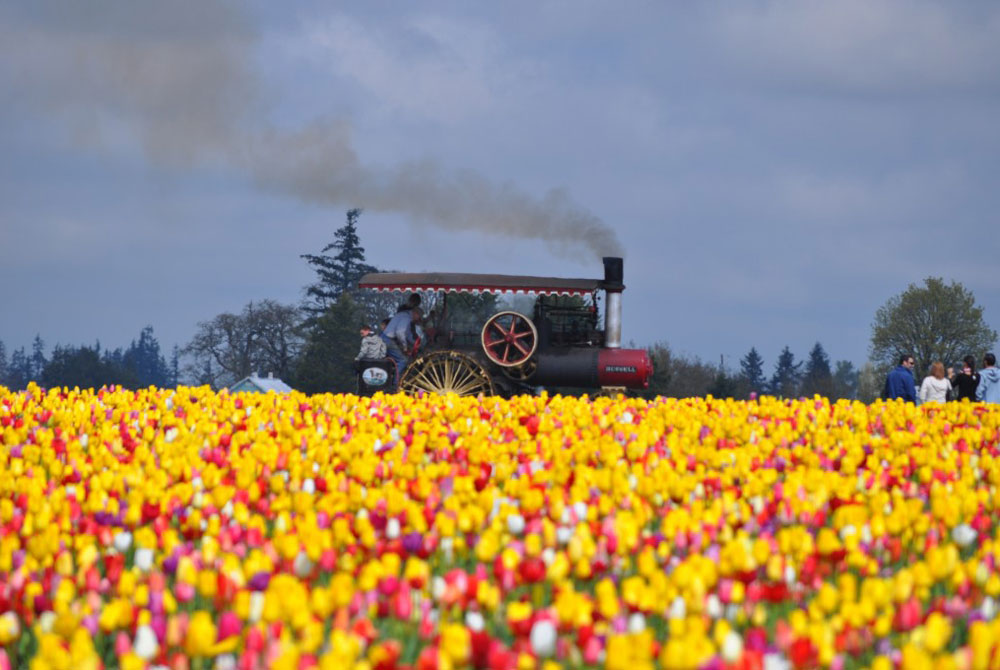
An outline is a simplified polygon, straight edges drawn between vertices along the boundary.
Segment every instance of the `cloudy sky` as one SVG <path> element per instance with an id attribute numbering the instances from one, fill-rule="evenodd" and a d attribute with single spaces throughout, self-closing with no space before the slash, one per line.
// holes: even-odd
<path id="1" fill-rule="evenodd" d="M 64 0 L 0 5 L 0 337 L 9 351 L 40 334 L 47 343 L 125 345 L 149 323 L 166 349 L 191 339 L 197 322 L 262 298 L 295 303 L 313 277 L 299 254 L 318 252 L 342 224 L 347 207 L 364 207 L 359 229 L 371 263 L 386 268 L 600 277 L 600 255 L 618 248 L 625 257 L 624 338 L 643 345 L 666 340 L 676 351 L 732 365 L 755 345 L 769 370 L 786 343 L 801 358 L 818 339 L 833 358 L 865 362 L 873 313 L 886 299 L 930 275 L 960 281 L 974 292 L 991 326 L 1000 328 L 1000 3 L 904 0 L 735 0 L 728 2 L 541 0 L 510 2 L 227 3 L 203 0 L 163 3 Z"/>

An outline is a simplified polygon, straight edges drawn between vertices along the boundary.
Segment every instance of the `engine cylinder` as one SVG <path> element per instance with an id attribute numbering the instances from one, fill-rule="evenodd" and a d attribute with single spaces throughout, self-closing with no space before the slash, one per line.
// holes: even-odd
<path id="1" fill-rule="evenodd" d="M 540 353 L 537 358 L 537 370 L 531 379 L 533 383 L 546 386 L 571 386 L 587 388 L 598 388 L 608 386 L 618 386 L 635 389 L 647 388 L 653 371 L 647 351 L 638 349 L 573 348 L 562 351 Z"/>

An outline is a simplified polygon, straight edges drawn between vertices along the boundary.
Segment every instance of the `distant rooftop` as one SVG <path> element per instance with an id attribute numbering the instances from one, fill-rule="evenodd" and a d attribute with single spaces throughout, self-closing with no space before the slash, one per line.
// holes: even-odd
<path id="1" fill-rule="evenodd" d="M 232 392 L 255 392 L 266 393 L 270 391 L 278 393 L 289 393 L 294 390 L 279 378 L 274 377 L 270 373 L 267 377 L 263 377 L 256 375 L 251 375 L 237 382 L 228 388 Z"/>

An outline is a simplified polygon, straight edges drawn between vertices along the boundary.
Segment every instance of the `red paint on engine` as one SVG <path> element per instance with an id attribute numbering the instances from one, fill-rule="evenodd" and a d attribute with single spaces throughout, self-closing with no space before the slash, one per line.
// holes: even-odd
<path id="1" fill-rule="evenodd" d="M 640 349 L 600 349 L 598 356 L 598 378 L 601 386 L 621 386 L 629 388 L 648 388 L 649 380 L 653 373 L 653 369 L 651 361 L 646 350 Z"/>

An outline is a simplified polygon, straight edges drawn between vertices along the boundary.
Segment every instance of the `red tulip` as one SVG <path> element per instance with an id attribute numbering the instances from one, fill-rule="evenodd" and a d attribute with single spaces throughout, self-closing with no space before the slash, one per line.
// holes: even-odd
<path id="1" fill-rule="evenodd" d="M 811 640 L 807 637 L 799 637 L 793 642 L 789 651 L 789 658 L 795 668 L 805 668 L 814 665 L 816 660 L 817 652 Z"/>
<path id="2" fill-rule="evenodd" d="M 412 617 L 413 611 L 413 604 L 410 586 L 404 581 L 392 597 L 392 608 L 393 616 L 401 620 L 408 620 Z"/>
<path id="3" fill-rule="evenodd" d="M 438 670 L 440 666 L 439 663 L 439 653 L 437 647 L 428 646 L 422 650 L 417 660 L 416 666 L 416 670 Z"/>
<path id="4" fill-rule="evenodd" d="M 539 557 L 527 557 L 521 561 L 518 570 L 522 581 L 526 583 L 536 583 L 542 581 L 545 576 L 546 568 L 544 563 Z"/>
<path id="5" fill-rule="evenodd" d="M 516 670 L 517 666 L 517 655 L 510 650 L 506 649 L 503 644 L 498 641 L 493 640 L 488 653 L 488 666 L 489 670 Z"/>

